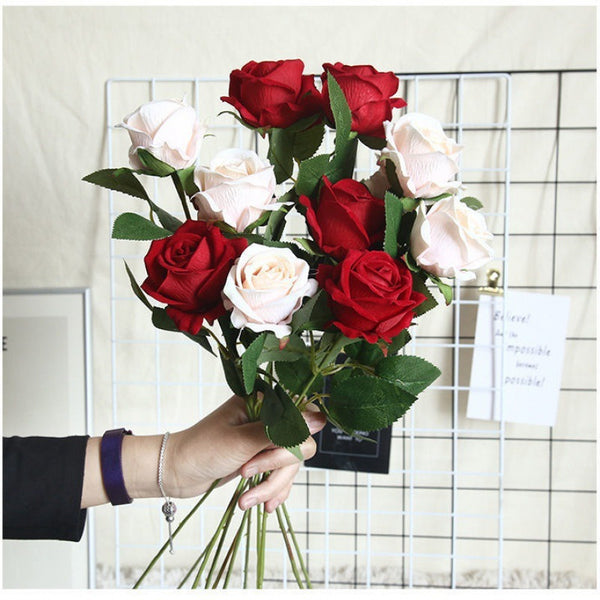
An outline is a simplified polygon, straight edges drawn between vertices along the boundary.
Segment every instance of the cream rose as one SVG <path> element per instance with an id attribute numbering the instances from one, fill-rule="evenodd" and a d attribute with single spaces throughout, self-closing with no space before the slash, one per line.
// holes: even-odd
<path id="1" fill-rule="evenodd" d="M 124 118 L 120 126 L 128 130 L 132 144 L 129 150 L 130 165 L 135 169 L 144 168 L 137 154 L 138 149 L 142 148 L 148 150 L 153 156 L 178 170 L 191 166 L 195 163 L 206 128 L 198 120 L 194 109 L 178 100 L 158 100 L 144 104 Z"/>
<path id="2" fill-rule="evenodd" d="M 251 244 L 240 256 L 229 272 L 223 291 L 225 309 L 232 309 L 231 320 L 233 326 L 240 329 L 246 327 L 256 332 L 273 331 L 277 337 L 281 338 L 291 333 L 290 323 L 294 312 L 300 309 L 304 296 L 313 296 L 317 290 L 317 281 L 309 278 L 309 265 L 303 260 L 296 257 L 290 249 L 269 247 L 258 244 Z"/>
<path id="3" fill-rule="evenodd" d="M 411 252 L 416 261 L 425 271 L 441 277 L 454 277 L 463 281 L 474 280 L 475 274 L 471 271 L 485 265 L 493 256 L 493 252 L 489 244 L 494 236 L 487 229 L 484 217 L 453 196 L 436 202 L 427 213 L 423 201 L 419 204 L 415 221 L 411 232 L 410 243 Z"/>
<path id="4" fill-rule="evenodd" d="M 198 219 L 208 221 L 224 221 L 239 231 L 243 231 L 248 225 L 257 220 L 264 211 L 279 208 L 281 204 L 276 204 L 274 194 L 276 182 L 272 165 L 262 162 L 256 153 L 249 150 L 229 149 L 220 152 L 215 156 L 208 167 L 198 166 L 195 171 L 195 182 L 200 191 L 191 198 L 198 212 Z"/>
<path id="5" fill-rule="evenodd" d="M 460 188 L 460 182 L 453 180 L 458 170 L 457 160 L 462 147 L 446 136 L 439 121 L 429 116 L 418 113 L 408 113 L 397 120 L 384 122 L 387 145 L 381 152 L 381 159 L 389 159 L 393 162 L 399 182 L 406 196 L 413 198 L 432 198 L 446 192 L 454 192 Z"/>

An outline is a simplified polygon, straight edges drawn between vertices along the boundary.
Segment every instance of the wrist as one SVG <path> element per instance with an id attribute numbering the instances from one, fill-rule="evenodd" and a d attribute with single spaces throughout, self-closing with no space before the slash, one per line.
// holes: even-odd
<path id="1" fill-rule="evenodd" d="M 162 437 L 161 435 L 139 436 L 132 435 L 123 437 L 122 452 L 121 457 L 122 461 L 123 477 L 126 489 L 131 498 L 152 498 L 161 497 L 157 476 L 158 462 Z"/>

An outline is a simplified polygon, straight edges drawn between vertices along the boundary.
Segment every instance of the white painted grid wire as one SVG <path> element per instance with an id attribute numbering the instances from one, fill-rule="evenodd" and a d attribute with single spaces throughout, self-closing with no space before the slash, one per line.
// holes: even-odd
<path id="1" fill-rule="evenodd" d="M 504 552 L 505 422 L 468 421 L 464 417 L 478 287 L 485 283 L 485 272 L 473 286 L 455 285 L 452 306 L 436 308 L 432 325 L 420 324 L 407 351 L 439 364 L 444 374 L 393 429 L 391 474 L 383 475 L 302 469 L 288 504 L 316 587 L 462 587 L 466 573 L 478 569 L 491 573 L 483 587 L 503 588 Z M 111 317 L 114 426 L 125 423 L 142 434 L 187 427 L 228 395 L 227 388 L 202 349 L 195 350 L 193 343 L 153 329 L 146 314 L 139 310 L 124 277 L 122 263 L 124 258 L 141 280 L 145 247 L 111 242 Z M 511 77 L 504 73 L 402 75 L 400 92 L 407 100 L 411 111 L 422 111 L 438 118 L 448 133 L 473 151 L 465 153 L 460 175 L 472 194 L 480 198 L 495 236 L 496 261 L 505 290 L 508 282 L 511 127 Z M 108 162 L 112 168 L 126 164 L 128 140 L 125 132 L 114 132 L 114 125 L 135 106 L 152 99 L 187 95 L 202 117 L 228 108 L 217 101 L 226 91 L 226 78 L 142 79 L 110 79 L 106 86 Z M 167 535 L 163 525 L 140 537 L 148 522 L 158 523 L 159 506 L 133 505 L 118 512 L 115 522 L 115 552 L 113 558 L 116 588 L 132 584 L 122 573 L 144 566 Z M 179 558 L 160 561 L 160 576 L 150 585 L 161 588 L 170 582 L 170 573 L 190 564 L 206 540 L 205 528 L 223 506 L 219 497 L 202 511 L 197 529 L 178 544 Z M 205 141 L 200 160 L 206 163 L 217 149 L 234 146 L 255 148 L 264 157 L 266 144 L 226 115 L 210 124 L 215 137 Z M 272 569 L 265 583 L 273 587 L 292 587 L 281 542 L 271 536 L 266 554 Z M 376 169 L 373 153 L 358 158 L 356 177 L 365 178 Z M 123 210 L 133 210 L 129 197 L 126 204 L 110 193 L 110 222 Z M 195 393 L 195 406 L 173 412 L 173 398 L 185 398 Z M 180 362 L 183 355 L 194 364 L 187 378 L 170 374 L 186 372 Z M 156 181 L 153 198 L 160 203 L 167 196 Z M 297 222 L 291 222 L 286 232 L 290 235 L 304 233 Z M 141 201 L 137 209 L 145 214 Z"/>

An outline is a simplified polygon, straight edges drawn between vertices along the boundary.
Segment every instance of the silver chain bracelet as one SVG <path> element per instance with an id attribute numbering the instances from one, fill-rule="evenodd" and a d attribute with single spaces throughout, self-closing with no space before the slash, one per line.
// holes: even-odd
<path id="1" fill-rule="evenodd" d="M 162 507 L 162 512 L 164 515 L 168 525 L 170 553 L 174 554 L 173 544 L 172 525 L 177 508 L 174 502 L 170 498 L 166 496 L 163 486 L 163 481 L 164 459 L 166 446 L 170 433 L 166 432 L 163 437 L 160 450 L 158 468 L 158 485 L 165 502 Z"/>

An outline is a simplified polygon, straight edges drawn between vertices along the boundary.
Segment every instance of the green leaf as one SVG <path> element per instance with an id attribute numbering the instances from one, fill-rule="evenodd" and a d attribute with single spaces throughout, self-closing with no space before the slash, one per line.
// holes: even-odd
<path id="1" fill-rule="evenodd" d="M 190 167 L 176 171 L 176 175 L 181 183 L 183 189 L 188 196 L 192 196 L 197 193 L 199 189 L 194 180 L 195 165 L 191 165 Z"/>
<path id="2" fill-rule="evenodd" d="M 362 338 L 349 338 L 336 331 L 326 332 L 322 335 L 318 348 L 318 353 L 324 356 L 319 364 L 321 369 L 336 361 L 339 353 L 350 345 L 360 342 Z"/>
<path id="3" fill-rule="evenodd" d="M 258 365 L 258 360 L 264 345 L 266 336 L 266 333 L 262 333 L 249 346 L 242 356 L 242 370 L 244 386 L 247 394 L 251 394 L 254 389 Z"/>
<path id="4" fill-rule="evenodd" d="M 268 362 L 282 362 L 287 361 L 291 362 L 296 361 L 306 355 L 307 351 L 305 343 L 301 337 L 292 334 L 288 338 L 283 348 L 281 348 L 283 340 L 278 339 L 273 333 L 268 332 L 266 336 L 262 351 L 258 359 L 258 364 L 262 364 Z"/>
<path id="5" fill-rule="evenodd" d="M 386 191 L 384 199 L 385 205 L 385 223 L 384 250 L 395 259 L 398 255 L 398 237 L 403 210 L 403 205 L 400 199 L 390 191 Z"/>
<path id="6" fill-rule="evenodd" d="M 116 169 L 106 169 L 100 170 L 83 177 L 83 181 L 91 183 L 107 189 L 120 192 L 128 195 L 146 200 L 150 200 L 144 188 L 131 169 L 125 168 L 118 168 Z"/>
<path id="7" fill-rule="evenodd" d="M 208 331 L 205 329 L 201 329 L 198 334 L 193 334 L 180 330 L 175 323 L 167 313 L 165 308 L 153 307 L 152 310 L 152 322 L 155 327 L 162 330 L 182 333 L 191 340 L 198 344 L 212 354 L 216 356 L 208 340 Z"/>
<path id="8" fill-rule="evenodd" d="M 328 71 L 327 76 L 327 82 L 331 109 L 334 119 L 336 132 L 335 147 L 336 154 L 342 150 L 344 145 L 347 144 L 351 129 L 352 121 L 352 115 L 344 94 L 339 85 L 332 74 Z"/>
<path id="9" fill-rule="evenodd" d="M 153 156 L 147 149 L 139 148 L 137 152 L 139 158 L 144 167 L 148 170 L 150 175 L 154 175 L 160 177 L 165 177 L 176 171 L 173 167 Z"/>
<path id="10" fill-rule="evenodd" d="M 251 223 L 244 229 L 244 233 L 250 233 L 259 227 L 267 223 L 270 217 L 270 211 L 264 211 L 255 221 Z"/>
<path id="11" fill-rule="evenodd" d="M 407 252 L 405 256 L 405 261 L 409 269 L 414 273 L 424 273 L 424 271 L 419 267 L 414 258 L 410 252 Z"/>
<path id="12" fill-rule="evenodd" d="M 250 243 L 256 243 L 275 248 L 289 248 L 294 254 L 294 255 L 310 264 L 312 257 L 305 251 L 295 243 L 283 242 L 276 240 L 266 240 L 263 236 L 256 234 L 245 234 L 241 236 L 237 234 L 231 237 L 243 237 Z"/>
<path id="13" fill-rule="evenodd" d="M 241 329 L 239 340 L 245 348 L 248 348 L 250 345 L 260 334 L 248 328 Z"/>
<path id="14" fill-rule="evenodd" d="M 284 203 L 277 211 L 270 211 L 267 225 L 265 229 L 264 236 L 266 240 L 274 240 L 279 241 L 282 237 L 286 222 L 285 220 L 286 216 L 297 201 L 298 197 L 293 187 L 279 199 L 279 202 Z M 288 205 L 287 202 L 292 202 L 293 205 Z"/>
<path id="15" fill-rule="evenodd" d="M 232 326 L 229 313 L 217 318 L 222 332 L 225 339 L 226 345 L 230 353 L 232 353 L 236 358 L 238 355 L 236 345 L 238 336 L 239 334 L 239 330 Z"/>
<path id="16" fill-rule="evenodd" d="M 285 392 L 282 387 L 276 384 L 274 389 L 261 380 L 260 388 L 263 393 L 263 401 L 260 412 L 260 419 L 265 425 L 266 434 L 271 441 L 278 446 L 286 448 L 297 446 L 306 440 L 310 433 L 305 421 L 300 412 L 291 399 Z"/>
<path id="17" fill-rule="evenodd" d="M 441 372 L 436 366 L 417 356 L 398 355 L 388 357 L 377 364 L 375 368 L 376 375 L 385 379 L 399 386 L 407 392 L 416 396 L 430 385 L 440 376 Z"/>
<path id="18" fill-rule="evenodd" d="M 386 177 L 390 186 L 391 190 L 395 193 L 403 197 L 404 193 L 396 172 L 396 168 L 395 164 L 392 159 L 384 157 Z"/>
<path id="19" fill-rule="evenodd" d="M 257 131 L 263 138 L 265 131 L 261 128 L 256 128 L 252 126 L 245 121 L 236 113 L 228 110 L 225 110 L 218 113 L 217 116 L 221 116 L 222 115 L 227 114 L 231 116 L 241 124 L 251 131 Z"/>
<path id="20" fill-rule="evenodd" d="M 320 247 L 313 240 L 306 238 L 294 238 L 294 241 L 300 245 L 304 250 L 313 256 L 324 257 L 328 257 L 328 255 L 322 251 Z"/>
<path id="21" fill-rule="evenodd" d="M 437 306 L 438 303 L 425 283 L 425 279 L 427 275 L 424 270 L 417 273 L 413 273 L 413 289 L 424 295 L 427 299 L 412 310 L 416 318 L 419 317 Z"/>
<path id="22" fill-rule="evenodd" d="M 476 198 L 472 197 L 462 197 L 464 198 L 460 198 L 460 201 L 467 205 L 470 209 L 474 210 L 478 210 L 482 208 L 483 208 L 483 204 Z"/>
<path id="23" fill-rule="evenodd" d="M 413 226 L 417 216 L 415 211 L 411 211 L 403 213 L 400 223 L 400 227 L 398 233 L 398 257 L 407 253 L 410 248 L 410 238 Z"/>
<path id="24" fill-rule="evenodd" d="M 322 177 L 325 174 L 333 184 L 343 179 L 352 177 L 354 170 L 358 145 L 358 138 L 355 132 L 351 132 L 352 116 L 343 92 L 332 74 L 328 73 L 328 86 L 330 103 L 335 123 L 336 130 L 334 151 L 332 156 L 325 154 L 315 156 L 301 163 L 295 186 L 298 194 L 312 197 L 316 191 Z"/>
<path id="25" fill-rule="evenodd" d="M 269 161 L 274 167 L 274 171 L 277 183 L 282 183 L 291 177 L 293 172 L 293 155 L 294 133 L 282 128 L 271 128 L 268 133 L 269 147 L 267 157 Z"/>
<path id="26" fill-rule="evenodd" d="M 414 315 L 418 317 L 424 314 L 439 304 L 436 299 L 435 299 L 426 285 L 421 272 L 413 273 L 413 289 L 426 296 L 426 300 L 415 308 L 413 311 Z"/>
<path id="27" fill-rule="evenodd" d="M 328 410 L 332 417 L 347 430 L 361 430 L 372 431 L 385 428 L 404 415 L 417 398 L 398 386 L 382 378 L 363 374 L 359 374 L 340 381 L 333 378 L 328 406 Z"/>
<path id="28" fill-rule="evenodd" d="M 359 139 L 362 143 L 371 149 L 376 150 L 380 150 L 384 148 L 387 144 L 386 139 L 372 136 L 368 136 L 360 134 Z"/>
<path id="29" fill-rule="evenodd" d="M 399 351 L 401 349 L 409 343 L 412 338 L 408 330 L 409 329 L 404 329 L 396 336 L 392 339 L 392 343 L 388 347 L 388 356 L 392 356 L 396 355 Z"/>
<path id="30" fill-rule="evenodd" d="M 430 280 L 435 283 L 445 299 L 446 305 L 448 305 L 452 302 L 453 296 L 453 290 L 451 285 L 445 283 L 438 277 L 431 274 L 428 274 Z"/>
<path id="31" fill-rule="evenodd" d="M 133 240 L 153 240 L 162 239 L 171 235 L 170 231 L 158 226 L 151 221 L 137 214 L 127 212 L 120 215 L 116 218 L 113 226 L 112 235 L 112 239 Z"/>
<path id="32" fill-rule="evenodd" d="M 292 447 L 286 448 L 286 449 L 294 455 L 300 462 L 304 461 L 304 457 L 300 449 L 300 445 L 297 445 Z"/>
<path id="33" fill-rule="evenodd" d="M 454 194 L 447 192 L 431 198 L 427 198 L 428 203 L 429 202 L 436 202 L 445 198 L 451 197 Z"/>
<path id="34" fill-rule="evenodd" d="M 239 370 L 234 361 L 226 357 L 221 352 L 220 356 L 225 378 L 232 392 L 239 396 L 244 397 L 246 393 L 242 375 Z"/>
<path id="35" fill-rule="evenodd" d="M 303 391 L 308 383 L 314 376 L 308 358 L 304 356 L 293 362 L 287 362 L 275 363 L 276 372 L 280 383 L 287 391 L 291 396 L 300 395 Z M 307 399 L 314 393 L 321 390 L 323 386 L 323 377 L 319 374 L 306 392 Z"/>
<path id="36" fill-rule="evenodd" d="M 292 153 L 294 158 L 300 161 L 303 161 L 313 156 L 321 145 L 324 136 L 325 126 L 323 122 L 321 122 L 311 127 L 296 133 L 293 140 L 293 148 Z"/>
<path id="37" fill-rule="evenodd" d="M 327 295 L 321 288 L 315 295 L 308 299 L 300 309 L 294 313 L 291 323 L 292 331 L 296 332 L 304 330 L 321 329 L 325 327 L 333 318 L 327 302 Z"/>
<path id="38" fill-rule="evenodd" d="M 325 174 L 332 183 L 336 183 L 342 179 L 353 177 L 354 169 L 356 162 L 356 158 L 358 146 L 358 138 L 352 133 L 350 137 L 345 144 L 335 150 L 333 158 L 330 162 Z"/>
<path id="39" fill-rule="evenodd" d="M 147 201 L 149 205 L 152 210 L 157 216 L 159 220 L 163 227 L 173 233 L 183 224 L 181 221 L 157 205 L 149 199 Z"/>
<path id="40" fill-rule="evenodd" d="M 321 116 L 317 114 L 302 118 L 285 128 L 291 132 L 296 133 L 301 132 L 308 129 L 314 125 L 321 120 Z"/>
<path id="41" fill-rule="evenodd" d="M 385 357 L 382 348 L 377 344 L 371 344 L 364 340 L 359 343 L 350 345 L 345 349 L 345 353 L 356 362 L 365 365 L 371 366 L 376 364 Z"/>
<path id="42" fill-rule="evenodd" d="M 216 355 L 210 343 L 208 338 L 209 334 L 207 330 L 203 328 L 199 332 L 198 334 L 192 334 L 188 332 L 183 331 L 182 333 L 189 339 L 193 341 L 198 344 L 209 352 L 214 356 Z"/>
<path id="43" fill-rule="evenodd" d="M 152 310 L 153 308 L 138 284 L 137 283 L 129 267 L 125 261 L 124 262 L 125 266 L 130 282 L 132 288 L 134 293 L 144 304 L 148 309 Z"/>
<path id="44" fill-rule="evenodd" d="M 312 198 L 317 189 L 322 177 L 326 172 L 329 165 L 330 156 L 327 154 L 321 154 L 304 161 L 300 165 L 295 185 L 295 189 L 298 195 L 305 195 Z"/>
<path id="45" fill-rule="evenodd" d="M 175 323 L 167 313 L 165 308 L 153 307 L 152 310 L 152 322 L 155 327 L 162 330 L 176 332 L 180 331 Z"/>

